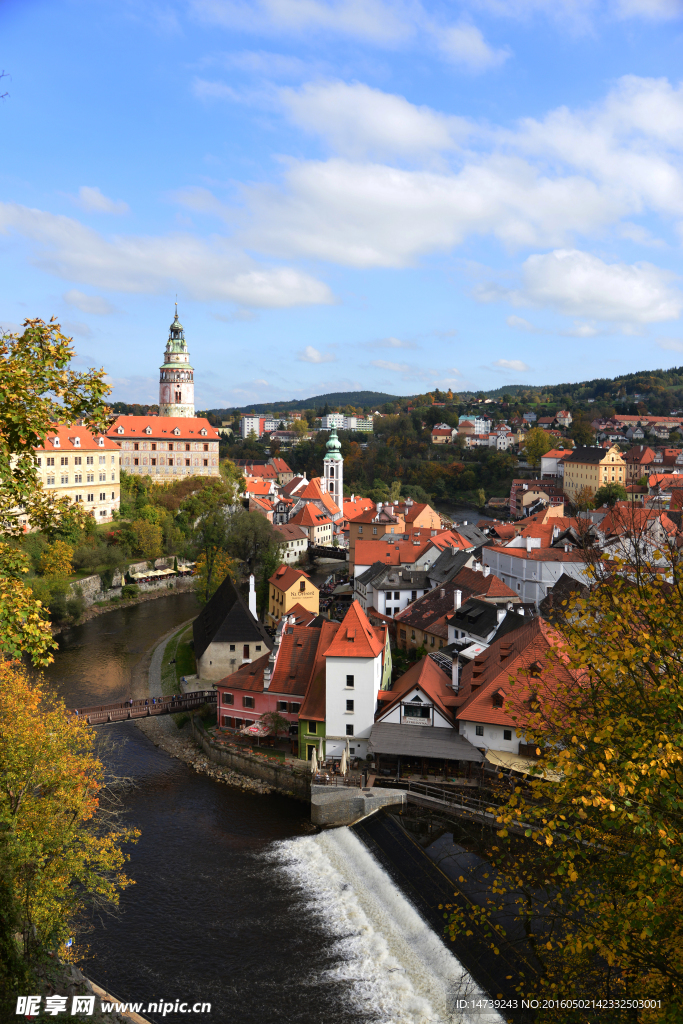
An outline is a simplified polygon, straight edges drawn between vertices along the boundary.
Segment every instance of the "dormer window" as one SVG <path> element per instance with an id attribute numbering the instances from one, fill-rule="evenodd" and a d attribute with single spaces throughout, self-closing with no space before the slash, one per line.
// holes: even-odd
<path id="1" fill-rule="evenodd" d="M 55 436 L 55 437 L 51 439 L 53 446 L 53 447 L 58 448 L 60 447 L 60 443 L 59 438 Z"/>
<path id="2" fill-rule="evenodd" d="M 145 429 L 145 433 L 148 434 L 148 435 L 152 433 L 152 430 L 150 426 L 147 426 Z"/>
<path id="3" fill-rule="evenodd" d="M 98 440 L 98 446 L 100 447 L 104 447 L 104 439 L 103 437 L 99 437 Z"/>
<path id="4" fill-rule="evenodd" d="M 78 437 L 72 437 L 74 438 L 70 438 L 70 442 L 72 443 L 73 447 L 78 448 L 80 447 L 80 438 Z"/>
<path id="5" fill-rule="evenodd" d="M 120 425 L 119 425 L 117 429 L 117 433 L 119 434 L 123 434 L 124 432 L 124 427 Z"/>
<path id="6" fill-rule="evenodd" d="M 207 434 L 207 430 L 204 428 L 202 428 L 200 432 L 200 433 L 202 436 L 206 436 Z"/>
<path id="7" fill-rule="evenodd" d="M 173 432 L 175 435 L 179 435 L 180 434 L 180 430 L 177 426 L 176 428 L 174 428 Z"/>

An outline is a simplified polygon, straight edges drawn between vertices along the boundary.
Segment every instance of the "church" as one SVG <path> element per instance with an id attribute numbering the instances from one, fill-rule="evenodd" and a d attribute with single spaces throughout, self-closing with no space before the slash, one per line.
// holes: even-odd
<path id="1" fill-rule="evenodd" d="M 157 483 L 169 483 L 183 476 L 219 476 L 219 435 L 206 418 L 195 416 L 193 371 L 182 325 L 179 320 L 176 303 L 175 316 L 170 328 L 159 379 L 159 414 L 146 416 L 118 415 L 106 433 L 121 449 L 120 466 L 128 473 L 149 476 Z"/>

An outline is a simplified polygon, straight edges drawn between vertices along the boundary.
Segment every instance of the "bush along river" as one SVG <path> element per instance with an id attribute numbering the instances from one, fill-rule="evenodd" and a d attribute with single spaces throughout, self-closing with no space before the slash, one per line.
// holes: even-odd
<path id="1" fill-rule="evenodd" d="M 480 1011 L 474 1018 L 456 1006 L 459 996 L 473 988 L 461 965 L 352 830 L 340 829 L 319 833 L 309 822 L 309 806 L 282 796 L 257 794 L 220 784 L 157 747 L 133 722 L 104 727 L 115 741 L 103 755 L 118 774 L 131 777 L 135 785 L 124 793 L 126 821 L 142 830 L 139 842 L 131 847 L 127 872 L 136 882 L 122 896 L 119 915 L 92 918 L 90 931 L 80 938 L 88 949 L 82 967 L 88 976 L 122 1000 L 143 1003 L 211 1003 L 209 1014 L 141 1012 L 150 1022 L 200 1020 L 215 1024 L 454 1024 L 500 1022 L 499 1015 Z M 194 594 L 182 594 L 116 610 L 63 631 L 48 677 L 70 707 L 125 699 L 134 687 L 134 668 L 159 638 L 197 614 Z"/>

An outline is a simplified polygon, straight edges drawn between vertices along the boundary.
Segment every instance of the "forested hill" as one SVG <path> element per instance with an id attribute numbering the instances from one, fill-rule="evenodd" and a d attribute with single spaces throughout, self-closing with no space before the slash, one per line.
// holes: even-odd
<path id="1" fill-rule="evenodd" d="M 309 408 L 324 408 L 326 404 L 331 407 L 340 407 L 351 406 L 374 411 L 385 403 L 390 402 L 400 401 L 401 397 L 384 393 L 371 391 L 356 391 L 354 392 L 342 392 L 320 395 L 300 400 L 270 402 L 240 407 L 230 407 L 222 409 L 214 409 L 208 410 L 217 416 L 230 413 L 248 413 L 252 412 L 260 414 L 276 411 L 280 412 L 297 411 Z"/>

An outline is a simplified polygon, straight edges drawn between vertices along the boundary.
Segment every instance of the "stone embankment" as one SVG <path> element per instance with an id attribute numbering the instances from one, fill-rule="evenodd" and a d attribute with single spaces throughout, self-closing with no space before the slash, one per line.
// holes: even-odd
<path id="1" fill-rule="evenodd" d="M 140 592 L 136 597 L 128 598 L 121 597 L 121 588 L 108 591 L 102 605 L 94 604 L 88 606 L 78 620 L 79 625 L 103 614 L 123 608 L 177 594 L 189 592 L 194 590 L 194 580 L 190 578 L 179 578 L 174 580 L 172 588 L 165 584 L 163 586 L 157 585 L 155 589 Z M 69 628 L 70 624 L 61 624 L 52 626 L 52 634 L 57 635 L 64 629 Z"/>
<path id="2" fill-rule="evenodd" d="M 263 780 L 244 775 L 228 767 L 216 765 L 200 750 L 195 742 L 183 736 L 176 738 L 167 734 L 158 737 L 155 741 L 159 747 L 171 755 L 187 764 L 199 773 L 207 775 L 216 781 L 239 788 L 246 792 L 252 792 L 266 795 L 274 792 L 274 788 Z"/>

